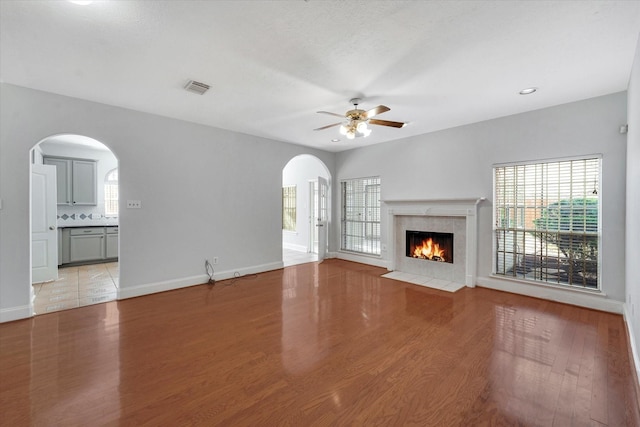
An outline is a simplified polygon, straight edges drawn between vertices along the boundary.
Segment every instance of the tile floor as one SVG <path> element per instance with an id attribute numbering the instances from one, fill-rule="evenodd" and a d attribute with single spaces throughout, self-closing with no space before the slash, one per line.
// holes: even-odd
<path id="1" fill-rule="evenodd" d="M 454 292 L 466 286 L 464 284 L 423 276 L 406 273 L 402 272 L 394 271 L 381 276 L 383 277 L 406 282 L 418 285 L 449 292 Z"/>
<path id="2" fill-rule="evenodd" d="M 35 314 L 41 314 L 100 303 L 115 300 L 117 296 L 117 290 L 119 283 L 119 269 L 118 262 L 59 268 L 58 273 L 59 278 L 52 282 L 33 284 L 35 294 L 34 307 Z"/>
<path id="3" fill-rule="evenodd" d="M 285 267 L 300 264 L 314 262 L 318 260 L 317 254 L 299 251 L 283 248 L 283 263 Z"/>

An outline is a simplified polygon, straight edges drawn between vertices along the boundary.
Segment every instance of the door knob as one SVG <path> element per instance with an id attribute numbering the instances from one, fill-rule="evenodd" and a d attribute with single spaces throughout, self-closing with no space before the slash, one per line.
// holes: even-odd
<path id="1" fill-rule="evenodd" d="M 55 230 L 55 226 L 49 226 L 49 230 Z"/>

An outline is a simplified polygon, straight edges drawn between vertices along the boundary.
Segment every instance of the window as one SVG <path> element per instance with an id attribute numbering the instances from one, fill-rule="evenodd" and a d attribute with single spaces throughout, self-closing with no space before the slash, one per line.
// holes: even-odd
<path id="1" fill-rule="evenodd" d="M 108 216 L 112 215 L 117 217 L 118 213 L 118 170 L 117 168 L 108 172 L 105 179 L 104 195 L 105 199 L 105 215 Z"/>
<path id="2" fill-rule="evenodd" d="M 341 250 L 379 255 L 380 251 L 380 177 L 346 180 L 341 183 L 342 204 L 341 227 Z"/>
<path id="3" fill-rule="evenodd" d="M 499 166 L 494 167 L 494 198 L 495 202 L 494 219 L 495 273 L 503 276 L 599 290 L 600 216 L 599 189 L 601 158 L 583 158 L 581 159 Z"/>
<path id="4" fill-rule="evenodd" d="M 296 185 L 282 187 L 282 226 L 283 230 L 292 231 L 296 231 L 296 216 L 297 212 L 296 205 Z"/>

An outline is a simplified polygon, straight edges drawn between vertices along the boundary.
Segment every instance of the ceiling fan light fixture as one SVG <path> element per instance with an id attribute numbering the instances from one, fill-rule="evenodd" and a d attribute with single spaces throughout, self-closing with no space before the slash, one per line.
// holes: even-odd
<path id="1" fill-rule="evenodd" d="M 365 111 L 358 108 L 360 99 L 354 98 L 349 101 L 353 104 L 354 108 L 347 111 L 344 115 L 325 111 L 317 111 L 320 113 L 342 118 L 341 122 L 329 124 L 313 130 L 318 131 L 339 126 L 339 133 L 351 141 L 357 137 L 367 137 L 373 132 L 368 125 L 384 126 L 396 128 L 404 127 L 407 123 L 385 120 L 381 120 L 373 117 L 391 110 L 383 104 Z"/>

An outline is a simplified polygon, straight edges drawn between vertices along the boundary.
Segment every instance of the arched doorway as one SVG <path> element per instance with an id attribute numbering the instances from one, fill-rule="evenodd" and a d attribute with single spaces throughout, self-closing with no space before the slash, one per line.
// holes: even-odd
<path id="1" fill-rule="evenodd" d="M 34 315 L 115 300 L 119 284 L 119 272 L 118 181 L 118 159 L 108 147 L 95 139 L 80 135 L 62 134 L 43 139 L 32 148 L 30 159 L 31 181 L 30 189 L 31 247 L 31 287 Z"/>
<path id="2" fill-rule="evenodd" d="M 313 155 L 300 155 L 291 159 L 283 168 L 282 183 L 282 196 L 283 260 L 284 266 L 316 261 L 326 252 L 326 244 L 330 223 L 329 219 L 330 211 L 330 174 L 323 162 Z"/>

